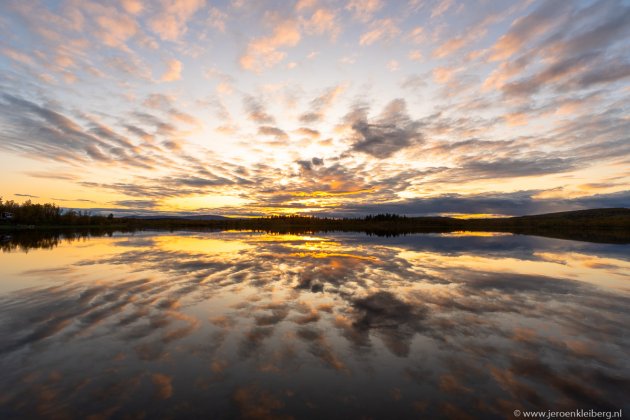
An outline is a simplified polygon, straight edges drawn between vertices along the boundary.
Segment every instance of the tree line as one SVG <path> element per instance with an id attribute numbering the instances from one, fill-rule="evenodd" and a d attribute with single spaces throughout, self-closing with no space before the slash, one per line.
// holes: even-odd
<path id="1" fill-rule="evenodd" d="M 12 200 L 4 201 L 0 196 L 0 219 L 3 223 L 33 225 L 56 225 L 79 226 L 98 226 L 112 224 L 114 220 L 112 213 L 108 216 L 96 215 L 92 215 L 89 211 L 73 210 L 71 209 L 65 210 L 53 203 L 36 204 L 29 200 L 19 203 Z"/>

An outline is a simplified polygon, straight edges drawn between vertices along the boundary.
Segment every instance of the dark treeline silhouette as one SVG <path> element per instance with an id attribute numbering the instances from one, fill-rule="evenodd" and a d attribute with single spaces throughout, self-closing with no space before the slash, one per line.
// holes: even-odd
<path id="1" fill-rule="evenodd" d="M 114 223 L 113 215 L 105 216 L 91 214 L 87 211 L 67 210 L 63 210 L 53 203 L 35 204 L 28 200 L 21 204 L 11 200 L 5 202 L 0 196 L 0 219 L 5 225 L 70 226 L 99 226 L 110 225 Z"/>
<path id="2" fill-rule="evenodd" d="M 141 218 L 92 215 L 87 212 L 64 210 L 53 204 L 34 204 L 29 201 L 19 204 L 12 201 L 4 202 L 0 199 L 0 210 L 3 219 L 0 223 L 0 227 L 10 230 L 21 229 L 30 227 L 38 230 L 65 227 L 93 227 L 122 230 L 155 229 L 167 229 L 246 230 L 285 233 L 306 233 L 339 231 L 346 232 L 364 232 L 371 235 L 388 236 L 416 233 L 442 233 L 456 231 L 474 231 L 507 232 L 579 240 L 614 243 L 630 243 L 630 209 L 622 208 L 585 210 L 516 217 L 476 219 L 459 219 L 447 217 L 410 217 L 389 213 L 370 215 L 360 218 L 336 218 L 290 215 L 278 215 L 254 218 L 228 218 L 218 219 L 161 217 Z"/>

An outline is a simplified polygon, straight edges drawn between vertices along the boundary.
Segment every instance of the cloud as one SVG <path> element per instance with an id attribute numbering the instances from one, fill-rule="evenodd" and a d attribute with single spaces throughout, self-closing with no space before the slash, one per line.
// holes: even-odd
<path id="1" fill-rule="evenodd" d="M 455 2 L 454 0 L 441 0 L 437 2 L 437 3 L 432 9 L 430 17 L 433 19 L 441 16 L 449 10 Z"/>
<path id="2" fill-rule="evenodd" d="M 310 109 L 299 117 L 300 121 L 304 123 L 320 122 L 325 116 L 327 112 L 334 104 L 339 96 L 343 94 L 347 87 L 344 83 L 339 85 L 330 87 L 323 93 L 319 96 L 313 99 L 310 103 Z"/>
<path id="3" fill-rule="evenodd" d="M 417 50 L 412 50 L 408 53 L 407 57 L 409 60 L 416 61 L 422 60 L 423 56 L 421 51 Z"/>
<path id="4" fill-rule="evenodd" d="M 129 13 L 134 15 L 138 14 L 144 10 L 144 5 L 142 4 L 142 0 L 121 0 L 121 4 L 124 10 Z"/>
<path id="5" fill-rule="evenodd" d="M 275 118 L 268 113 L 260 100 L 250 95 L 245 95 L 243 98 L 243 104 L 246 112 L 249 119 L 259 124 L 271 124 L 275 123 Z"/>
<path id="6" fill-rule="evenodd" d="M 573 159 L 569 159 L 557 157 L 532 157 L 520 159 L 515 158 L 497 159 L 480 158 L 467 161 L 468 160 L 462 159 L 463 163 L 461 170 L 457 171 L 460 178 L 475 177 L 501 178 L 538 175 L 565 172 L 575 168 L 576 163 Z"/>
<path id="7" fill-rule="evenodd" d="M 508 34 L 504 35 L 494 46 L 491 58 L 502 59 L 509 58 L 518 51 L 522 53 L 516 58 L 502 63 L 486 80 L 484 84 L 486 88 L 500 88 L 508 96 L 524 99 L 543 91 L 553 91 L 564 94 L 568 91 L 586 89 L 601 84 L 611 84 L 628 77 L 628 60 L 620 51 L 618 47 L 630 32 L 630 7 L 614 2 L 599 2 L 580 9 L 573 3 L 546 2 L 528 16 L 516 21 Z M 547 36 L 541 40 L 537 38 L 543 34 Z"/>
<path id="8" fill-rule="evenodd" d="M 250 41 L 247 46 L 244 54 L 240 57 L 239 62 L 243 69 L 252 71 L 258 73 L 273 67 L 280 62 L 286 57 L 286 53 L 278 48 L 295 46 L 299 43 L 301 36 L 297 22 L 293 20 L 285 20 L 275 25 L 272 35 L 266 37 L 256 38 Z"/>
<path id="9" fill-rule="evenodd" d="M 268 136 L 272 136 L 276 137 L 277 140 L 287 140 L 288 136 L 286 132 L 276 127 L 270 126 L 260 126 L 258 129 L 258 133 L 259 135 Z"/>
<path id="10" fill-rule="evenodd" d="M 4 95 L 0 107 L 4 108 L 3 117 L 6 121 L 8 130 L 3 133 L 2 146 L 23 152 L 71 161 L 84 160 L 88 157 L 95 160 L 108 160 L 100 148 L 104 148 L 108 145 L 96 137 L 88 133 L 78 124 L 60 113 L 14 96 Z M 25 135 L 30 131 L 32 135 Z"/>
<path id="11" fill-rule="evenodd" d="M 126 14 L 116 12 L 114 8 L 103 9 L 103 13 L 95 17 L 97 26 L 96 35 L 101 42 L 110 47 L 121 48 L 126 49 L 126 44 L 127 40 L 134 36 L 139 30 L 138 26 L 134 18 Z"/>
<path id="12" fill-rule="evenodd" d="M 421 123 L 411 120 L 406 111 L 406 102 L 402 99 L 397 99 L 390 102 L 383 110 L 378 118 L 373 121 L 368 121 L 366 110 L 357 108 L 354 113 L 348 116 L 354 134 L 351 150 L 365 153 L 378 158 L 386 158 L 403 149 L 413 144 L 418 146 L 424 139 L 419 131 Z"/>
<path id="13" fill-rule="evenodd" d="M 414 28 L 406 35 L 406 37 L 411 43 L 417 44 L 420 44 L 424 42 L 426 37 L 425 32 L 423 27 L 419 26 Z"/>
<path id="14" fill-rule="evenodd" d="M 52 179 L 69 180 L 71 181 L 81 179 L 77 174 L 65 173 L 61 172 L 33 171 L 23 172 L 29 176 L 37 178 Z"/>
<path id="15" fill-rule="evenodd" d="M 553 27 L 554 23 L 560 18 L 567 15 L 572 6 L 570 2 L 559 2 L 551 0 L 546 0 L 530 14 L 524 17 L 517 18 L 512 24 L 510 30 L 497 41 L 492 48 L 491 60 L 503 60 L 510 57 L 517 52 L 529 41 L 537 38 Z"/>
<path id="16" fill-rule="evenodd" d="M 343 210 L 343 214 L 366 214 L 391 213 L 411 215 L 468 214 L 498 214 L 514 216 L 526 215 L 594 208 L 614 208 L 630 206 L 630 191 L 625 191 L 608 194 L 602 194 L 566 199 L 551 198 L 547 199 L 534 198 L 540 191 L 518 191 L 511 193 L 486 193 L 471 195 L 451 194 L 432 197 L 408 199 L 395 203 L 349 205 Z"/>
<path id="17" fill-rule="evenodd" d="M 165 110 L 173 106 L 174 97 L 162 94 L 157 94 L 149 94 L 144 101 L 143 105 L 149 108 L 156 109 Z"/>
<path id="18" fill-rule="evenodd" d="M 149 20 L 149 26 L 161 39 L 169 41 L 178 41 L 186 32 L 188 28 L 188 21 L 201 9 L 206 6 L 205 0 L 161 0 L 160 4 L 161 8 L 155 16 Z"/>
<path id="19" fill-rule="evenodd" d="M 104 62 L 107 66 L 114 70 L 129 76 L 147 81 L 151 80 L 151 73 L 149 67 L 141 59 L 134 55 L 128 55 L 126 56 L 118 55 L 106 58 Z"/>
<path id="20" fill-rule="evenodd" d="M 387 64 L 387 66 L 388 70 L 394 72 L 399 70 L 400 68 L 400 62 L 396 60 L 390 60 Z"/>
<path id="21" fill-rule="evenodd" d="M 318 35 L 328 35 L 331 40 L 336 40 L 339 35 L 340 35 L 342 28 L 341 24 L 337 21 L 337 17 L 334 11 L 328 9 L 320 8 L 313 13 L 309 19 L 305 19 L 301 22 L 305 29 L 306 33 Z"/>
<path id="22" fill-rule="evenodd" d="M 171 398 L 173 393 L 172 378 L 170 376 L 158 373 L 150 375 L 155 388 L 155 396 L 160 399 L 167 399 Z"/>
<path id="23" fill-rule="evenodd" d="M 383 6 L 383 2 L 380 0 L 351 0 L 346 4 L 345 9 L 352 13 L 354 18 L 361 21 L 366 22 L 371 20 L 374 14 L 380 10 Z"/>
<path id="24" fill-rule="evenodd" d="M 97 162 L 102 165 L 114 164 L 144 169 L 151 169 L 158 166 L 168 170 L 180 157 L 164 149 L 153 140 L 159 140 L 164 144 L 185 145 L 177 125 L 146 113 L 135 112 L 125 117 L 126 124 L 122 124 L 121 129 L 133 133 L 134 137 L 130 138 L 120 133 L 117 126 L 107 125 L 95 116 L 78 113 L 78 118 L 69 117 L 64 110 L 57 106 L 43 106 L 27 100 L 4 94 L 0 99 L 0 107 L 3 111 L 1 119 L 6 128 L 1 137 L 0 147 L 15 152 L 39 159 L 52 160 L 63 164 L 78 165 Z M 169 116 L 177 121 L 179 117 L 171 115 L 173 110 L 168 111 Z"/>
<path id="25" fill-rule="evenodd" d="M 427 86 L 426 77 L 423 75 L 409 75 L 404 79 L 400 85 L 402 89 L 407 89 L 411 91 L 416 92 L 423 90 Z"/>
<path id="26" fill-rule="evenodd" d="M 314 157 L 310 160 L 299 160 L 295 162 L 300 166 L 302 170 L 306 171 L 310 171 L 314 168 L 312 167 L 320 166 L 324 164 L 324 160 L 320 158 Z"/>
<path id="27" fill-rule="evenodd" d="M 167 63 L 167 69 L 160 79 L 164 82 L 167 82 L 179 80 L 181 78 L 182 64 L 179 60 L 175 59 L 170 59 Z"/>
<path id="28" fill-rule="evenodd" d="M 312 139 L 316 139 L 320 137 L 321 133 L 319 131 L 306 127 L 300 127 L 299 129 L 295 130 L 295 133 L 304 136 L 308 137 Z"/>
<path id="29" fill-rule="evenodd" d="M 369 30 L 361 35 L 359 42 L 360 46 L 368 46 L 377 42 L 385 41 L 389 41 L 398 36 L 401 32 L 394 21 L 391 19 L 383 19 L 372 22 L 369 27 Z"/>
<path id="30" fill-rule="evenodd" d="M 112 205 L 126 207 L 134 209 L 152 209 L 158 206 L 158 202 L 155 200 L 120 200 L 111 202 Z"/>
<path id="31" fill-rule="evenodd" d="M 228 15 L 215 7 L 210 7 L 209 10 L 208 17 L 206 21 L 211 27 L 221 32 L 225 32 L 226 28 L 226 22 L 228 19 Z"/>
<path id="32" fill-rule="evenodd" d="M 436 83 L 445 84 L 452 80 L 455 74 L 459 69 L 450 67 L 435 67 L 433 70 L 433 77 Z"/>
<path id="33" fill-rule="evenodd" d="M 506 84 L 502 89 L 508 95 L 532 95 L 550 85 L 563 79 L 577 74 L 591 66 L 595 61 L 599 60 L 599 54 L 595 53 L 587 53 L 581 56 L 571 57 L 557 62 L 543 70 L 527 78 Z"/>

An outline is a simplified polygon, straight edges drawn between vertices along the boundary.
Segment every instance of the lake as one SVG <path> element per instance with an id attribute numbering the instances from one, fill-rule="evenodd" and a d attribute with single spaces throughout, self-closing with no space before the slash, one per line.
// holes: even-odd
<path id="1" fill-rule="evenodd" d="M 463 232 L 383 237 L 354 233 L 277 234 L 236 231 L 214 232 L 144 232 L 75 238 L 0 236 L 0 418 L 513 418 L 513 410 L 630 410 L 630 245 L 580 242 L 519 235 Z"/>

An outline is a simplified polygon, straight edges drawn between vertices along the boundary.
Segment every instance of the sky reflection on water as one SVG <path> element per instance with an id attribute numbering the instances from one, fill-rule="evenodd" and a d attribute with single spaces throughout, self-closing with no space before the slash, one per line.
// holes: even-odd
<path id="1" fill-rule="evenodd" d="M 629 409 L 630 381 L 629 351 L 630 299 L 630 246 L 593 244 L 522 236 L 415 235 L 383 239 L 359 234 L 276 235 L 245 232 L 199 233 L 143 232 L 60 243 L 58 247 L 0 253 L 0 417 L 103 418 L 259 417 L 284 418 L 436 417 L 509 418 L 515 409 Z"/>

